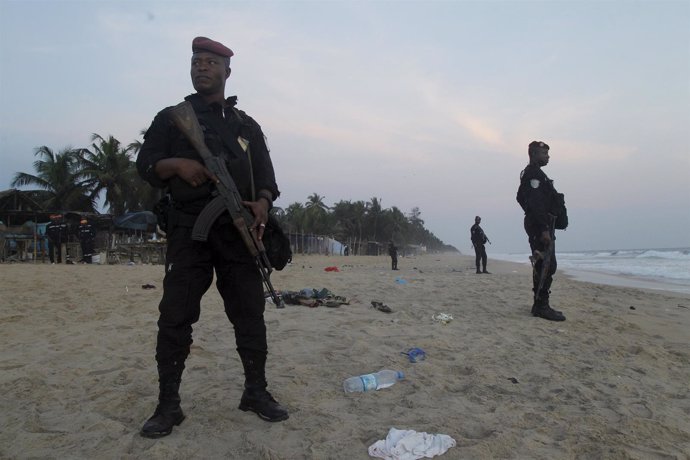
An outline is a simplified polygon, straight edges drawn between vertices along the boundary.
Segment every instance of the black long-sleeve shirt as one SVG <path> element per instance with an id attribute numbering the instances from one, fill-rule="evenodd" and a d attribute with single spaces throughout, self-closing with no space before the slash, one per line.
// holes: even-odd
<path id="1" fill-rule="evenodd" d="M 273 166 L 263 133 L 259 124 L 244 112 L 234 108 L 236 97 L 228 98 L 225 110 L 218 104 L 207 105 L 199 94 L 194 94 L 184 98 L 192 103 L 203 130 L 206 144 L 213 154 L 224 157 L 228 168 L 243 199 L 250 200 L 260 190 L 268 190 L 275 200 L 280 194 L 276 182 Z M 136 160 L 137 169 L 141 177 L 155 187 L 162 188 L 169 188 L 175 201 L 182 204 L 184 211 L 198 213 L 208 201 L 212 191 L 213 184 L 207 183 L 199 187 L 193 187 L 176 176 L 166 180 L 160 179 L 155 171 L 155 164 L 162 159 L 171 158 L 188 158 L 204 163 L 200 156 L 174 124 L 164 109 L 157 114 L 146 133 L 144 142 Z M 241 138 L 248 143 L 249 148 L 243 150 L 241 142 L 236 148 L 230 149 L 222 136 L 213 129 L 205 121 L 209 116 L 221 121 L 232 135 L 232 141 L 237 142 L 236 138 Z M 251 163 L 247 154 L 247 150 L 251 156 Z M 252 172 L 254 189 L 252 189 Z"/>
<path id="2" fill-rule="evenodd" d="M 62 222 L 50 222 L 46 227 L 46 234 L 51 241 L 56 244 L 66 243 L 68 240 L 68 227 L 66 223 Z"/>
<path id="3" fill-rule="evenodd" d="M 479 224 L 474 224 L 470 230 L 471 236 L 471 240 L 474 246 L 480 246 L 486 244 L 487 238 L 483 230 Z"/>
<path id="4" fill-rule="evenodd" d="M 521 180 L 517 195 L 517 200 L 523 209 L 531 227 L 536 231 L 541 232 L 550 230 L 551 215 L 555 215 L 554 205 L 556 204 L 556 190 L 553 185 L 553 181 L 549 179 L 539 166 L 530 164 L 521 172 Z"/>
<path id="5" fill-rule="evenodd" d="M 80 224 L 79 228 L 78 229 L 78 236 L 80 240 L 90 240 L 94 238 L 96 233 L 92 225 L 87 223 L 85 224 Z"/>

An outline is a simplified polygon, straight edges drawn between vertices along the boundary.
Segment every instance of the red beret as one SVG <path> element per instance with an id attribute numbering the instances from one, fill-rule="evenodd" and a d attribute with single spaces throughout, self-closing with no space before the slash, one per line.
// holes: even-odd
<path id="1" fill-rule="evenodd" d="M 212 40 L 206 37 L 195 37 L 192 43 L 192 47 L 193 53 L 202 52 L 204 51 L 209 52 L 216 54 L 220 56 L 229 58 L 234 55 L 233 51 L 228 48 L 222 44 L 218 42 Z"/>

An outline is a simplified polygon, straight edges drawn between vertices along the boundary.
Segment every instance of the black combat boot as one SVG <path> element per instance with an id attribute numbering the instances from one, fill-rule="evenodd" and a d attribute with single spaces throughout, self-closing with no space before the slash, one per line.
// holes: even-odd
<path id="1" fill-rule="evenodd" d="M 179 386 L 181 381 L 182 369 L 176 368 L 172 370 L 163 368 L 159 366 L 159 385 L 160 389 L 159 398 L 159 402 L 152 417 L 147 420 L 140 432 L 141 436 L 149 438 L 158 438 L 166 436 L 172 432 L 173 426 L 179 426 L 185 418 L 185 416 L 180 406 Z"/>
<path id="2" fill-rule="evenodd" d="M 289 418 L 288 411 L 278 403 L 266 389 L 267 385 L 265 378 L 265 369 L 266 355 L 256 353 L 240 352 L 240 354 L 245 373 L 245 389 L 238 408 L 243 411 L 254 411 L 261 419 L 272 422 L 276 422 L 285 420 Z"/>
<path id="3" fill-rule="evenodd" d="M 566 319 L 562 312 L 553 309 L 549 304 L 549 300 L 548 296 L 543 296 L 538 301 L 536 298 L 532 307 L 531 312 L 533 316 L 542 318 L 553 321 L 565 321 Z"/>

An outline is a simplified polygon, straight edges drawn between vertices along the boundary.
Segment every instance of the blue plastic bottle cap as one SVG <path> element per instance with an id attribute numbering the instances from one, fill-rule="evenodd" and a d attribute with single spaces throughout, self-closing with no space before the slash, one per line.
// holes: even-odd
<path id="1" fill-rule="evenodd" d="M 404 379 L 404 373 L 402 371 L 398 371 L 397 374 L 398 379 L 401 380 L 399 379 Z"/>

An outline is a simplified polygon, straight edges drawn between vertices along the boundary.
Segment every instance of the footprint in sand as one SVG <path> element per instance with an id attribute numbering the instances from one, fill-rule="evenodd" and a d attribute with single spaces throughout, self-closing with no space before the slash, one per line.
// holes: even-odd
<path id="1" fill-rule="evenodd" d="M 643 403 L 633 403 L 629 408 L 630 413 L 635 416 L 648 419 L 652 418 L 653 412 Z"/>

